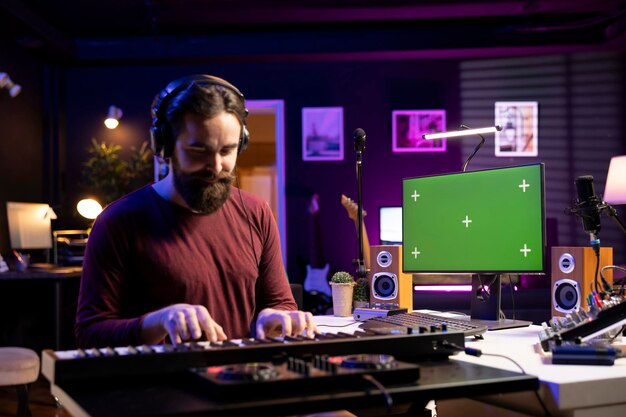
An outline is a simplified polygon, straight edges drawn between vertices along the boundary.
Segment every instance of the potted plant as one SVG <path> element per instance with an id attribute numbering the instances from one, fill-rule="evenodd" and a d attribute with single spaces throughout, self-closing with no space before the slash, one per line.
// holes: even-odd
<path id="1" fill-rule="evenodd" d="M 145 140 L 139 148 L 132 146 L 127 159 L 122 158 L 120 153 L 123 149 L 120 145 L 100 143 L 93 137 L 89 151 L 90 156 L 83 164 L 83 187 L 88 190 L 90 194 L 95 194 L 103 206 L 144 185 L 150 183 L 153 177 L 153 168 L 152 153 Z"/>
<path id="2" fill-rule="evenodd" d="M 355 308 L 365 308 L 369 307 L 370 293 L 369 282 L 367 278 L 362 277 L 357 280 L 354 289 L 353 299 Z"/>
<path id="3" fill-rule="evenodd" d="M 330 283 L 332 291 L 333 307 L 334 316 L 350 316 L 352 313 L 353 289 L 356 284 L 352 275 L 345 271 L 341 271 L 335 273 L 332 277 Z"/>

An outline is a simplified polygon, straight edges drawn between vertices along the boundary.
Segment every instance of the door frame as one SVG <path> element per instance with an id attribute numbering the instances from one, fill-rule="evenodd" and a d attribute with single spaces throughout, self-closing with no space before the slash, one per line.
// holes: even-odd
<path id="1" fill-rule="evenodd" d="M 277 220 L 280 238 L 282 256 L 285 268 L 287 264 L 287 232 L 285 180 L 286 176 L 285 157 L 285 133 L 284 100 L 256 100 L 246 99 L 246 105 L 250 114 L 272 114 L 275 118 L 275 140 L 276 174 L 277 206 Z"/>

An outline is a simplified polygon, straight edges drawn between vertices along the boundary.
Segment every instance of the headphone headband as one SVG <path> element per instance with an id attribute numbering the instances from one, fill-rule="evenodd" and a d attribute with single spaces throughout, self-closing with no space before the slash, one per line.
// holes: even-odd
<path id="1" fill-rule="evenodd" d="M 245 107 L 245 98 L 239 89 L 224 79 L 215 76 L 203 74 L 196 74 L 183 77 L 170 82 L 160 93 L 155 96 L 151 107 L 152 119 L 151 136 L 152 148 L 155 154 L 165 158 L 171 157 L 173 153 L 176 139 L 173 134 L 171 126 L 164 113 L 170 97 L 174 97 L 180 92 L 188 88 L 193 85 L 204 86 L 214 85 L 223 87 L 234 93 L 241 101 L 245 111 L 238 147 L 238 154 L 242 152 L 247 147 L 249 140 L 249 133 L 247 129 L 245 118 L 249 112 Z"/>

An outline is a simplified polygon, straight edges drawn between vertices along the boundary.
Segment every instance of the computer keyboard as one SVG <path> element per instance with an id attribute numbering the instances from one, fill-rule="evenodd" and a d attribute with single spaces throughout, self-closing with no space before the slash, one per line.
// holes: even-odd
<path id="1" fill-rule="evenodd" d="M 395 329 L 409 333 L 429 333 L 433 332 L 458 331 L 462 332 L 467 336 L 477 336 L 487 331 L 488 326 L 472 322 L 468 319 L 443 317 L 431 314 L 418 312 L 411 312 L 392 315 L 385 317 L 379 317 L 373 318 L 361 323 L 360 328 L 370 330 L 391 330 Z"/>

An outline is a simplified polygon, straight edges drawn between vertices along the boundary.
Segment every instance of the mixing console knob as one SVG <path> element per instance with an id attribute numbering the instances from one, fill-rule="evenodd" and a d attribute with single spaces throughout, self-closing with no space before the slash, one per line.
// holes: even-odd
<path id="1" fill-rule="evenodd" d="M 91 348 L 93 349 L 88 349 L 86 352 L 88 356 L 93 357 L 98 357 L 102 356 L 100 351 L 96 348 Z"/>
<path id="2" fill-rule="evenodd" d="M 337 365 L 335 363 L 328 361 L 326 361 L 326 367 L 325 367 L 327 371 L 332 373 L 335 374 L 337 369 Z"/>
<path id="3" fill-rule="evenodd" d="M 114 356 L 117 354 L 115 350 L 110 347 L 107 347 L 103 349 L 103 352 L 104 356 Z"/>
<path id="4" fill-rule="evenodd" d="M 310 376 L 311 372 L 311 364 L 307 362 L 303 362 L 303 366 L 302 373 L 306 376 Z"/>

